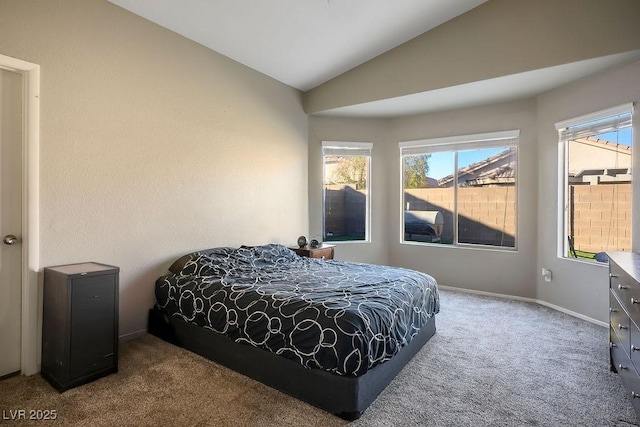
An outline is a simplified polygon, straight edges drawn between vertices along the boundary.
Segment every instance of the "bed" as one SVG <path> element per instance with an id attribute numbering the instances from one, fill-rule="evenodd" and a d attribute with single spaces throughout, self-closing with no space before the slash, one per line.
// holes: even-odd
<path id="1" fill-rule="evenodd" d="M 149 332 L 345 419 L 357 419 L 403 367 L 435 333 L 435 314 L 440 310 L 436 281 L 429 275 L 411 270 L 367 264 L 300 257 L 283 245 L 271 244 L 266 246 L 233 248 L 221 247 L 184 255 L 170 267 L 170 273 L 156 280 L 156 304 L 149 314 Z"/>

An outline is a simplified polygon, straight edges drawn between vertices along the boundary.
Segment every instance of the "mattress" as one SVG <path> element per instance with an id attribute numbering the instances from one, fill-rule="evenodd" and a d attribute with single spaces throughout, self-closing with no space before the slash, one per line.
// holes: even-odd
<path id="1" fill-rule="evenodd" d="M 226 336 L 235 342 L 263 349 L 296 362 L 307 368 L 321 369 L 338 375 L 357 376 L 390 359 L 416 336 L 420 330 L 440 309 L 436 282 L 430 275 L 406 269 L 334 260 L 323 260 L 301 257 L 282 245 L 273 244 L 257 247 L 217 248 L 195 253 L 171 274 L 158 279 L 156 283 L 157 306 L 166 314 Z"/>

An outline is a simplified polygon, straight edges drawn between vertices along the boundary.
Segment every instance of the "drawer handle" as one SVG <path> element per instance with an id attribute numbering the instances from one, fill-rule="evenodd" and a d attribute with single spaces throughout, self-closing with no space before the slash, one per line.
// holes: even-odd
<path id="1" fill-rule="evenodd" d="M 640 300 L 633 298 L 631 298 L 631 302 L 632 306 L 634 304 L 640 304 Z"/>
<path id="2" fill-rule="evenodd" d="M 624 325 L 620 324 L 618 324 L 618 328 L 621 330 L 629 329 L 628 328 L 628 327 Z"/>
<path id="3" fill-rule="evenodd" d="M 640 348 L 637 347 L 633 345 L 631 345 L 631 349 L 632 353 L 634 351 L 640 351 Z"/>
<path id="4" fill-rule="evenodd" d="M 610 307 L 609 309 L 610 313 L 615 313 L 619 311 L 615 308 Z"/>
<path id="5" fill-rule="evenodd" d="M 624 290 L 628 289 L 628 286 L 622 285 L 623 284 L 618 284 L 618 289 L 620 290 Z"/>
<path id="6" fill-rule="evenodd" d="M 628 367 L 621 364 L 619 364 L 618 367 L 619 369 L 624 370 L 628 369 Z"/>
<path id="7" fill-rule="evenodd" d="M 633 399 L 637 398 L 640 398 L 640 394 L 636 393 L 633 391 L 632 390 L 631 395 Z"/>
<path id="8" fill-rule="evenodd" d="M 619 275 L 614 273 L 610 273 L 609 276 L 611 278 L 615 278 L 619 277 Z"/>

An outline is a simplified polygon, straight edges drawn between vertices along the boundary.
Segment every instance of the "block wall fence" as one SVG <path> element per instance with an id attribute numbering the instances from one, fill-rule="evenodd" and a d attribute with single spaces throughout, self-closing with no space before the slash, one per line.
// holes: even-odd
<path id="1" fill-rule="evenodd" d="M 631 251 L 631 183 L 620 184 L 573 185 L 573 203 L 570 203 L 569 211 L 572 215 L 575 249 L 595 253 L 606 251 Z M 500 187 L 470 187 L 458 189 L 459 237 L 459 241 L 499 246 L 515 246 L 516 224 L 516 186 L 502 186 Z M 354 233 L 364 229 L 363 215 L 366 204 L 365 193 L 348 185 L 333 185 L 327 187 L 325 204 L 330 212 L 325 212 L 326 228 L 336 235 Z M 406 189 L 404 193 L 404 208 L 411 210 L 439 210 L 444 216 L 444 225 L 441 237 L 443 242 L 451 242 L 453 238 L 453 225 L 454 193 L 453 188 L 421 188 L 419 189 Z"/>

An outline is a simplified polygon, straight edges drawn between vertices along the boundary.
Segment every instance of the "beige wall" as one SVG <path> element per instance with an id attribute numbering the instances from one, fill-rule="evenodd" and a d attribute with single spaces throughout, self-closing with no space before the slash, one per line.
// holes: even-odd
<path id="1" fill-rule="evenodd" d="M 40 266 L 92 261 L 120 266 L 120 335 L 126 335 L 146 329 L 146 313 L 154 301 L 154 282 L 174 259 L 188 251 L 216 246 L 278 242 L 290 244 L 308 230 L 307 185 L 307 119 L 301 107 L 301 93 L 103 0 L 1 0 L 0 5 L 0 53 L 41 65 L 40 188 Z"/>
<path id="2" fill-rule="evenodd" d="M 375 252 L 368 248 L 360 251 L 346 243 L 343 247 L 350 248 L 350 258 L 357 261 L 371 261 L 415 269 L 432 274 L 441 285 L 536 299 L 604 323 L 608 319 L 607 269 L 605 265 L 558 258 L 559 214 L 558 210 L 560 154 L 556 122 L 630 102 L 640 103 L 640 61 L 636 61 L 556 89 L 538 97 L 521 101 L 386 120 L 310 118 L 310 171 L 322 162 L 319 141 L 324 137 L 331 139 L 367 140 L 376 136 L 379 140 L 374 147 L 376 166 L 373 170 L 373 200 L 385 200 L 384 212 L 373 212 Z M 518 157 L 518 200 L 517 251 L 484 250 L 400 243 L 400 167 L 398 142 L 403 141 L 488 132 L 512 129 L 521 130 Z M 321 229 L 321 176 L 317 170 L 309 175 L 311 216 L 310 228 Z M 640 248 L 640 209 L 635 209 L 631 223 L 631 241 L 635 252 Z M 633 158 L 634 181 L 640 182 L 640 155 Z M 541 267 L 552 270 L 554 280 L 550 283 L 544 282 L 540 274 Z M 633 206 L 640 200 L 640 185 L 634 185 L 632 191 Z M 640 120 L 634 120 L 634 137 L 636 146 L 640 132 Z"/>
<path id="3" fill-rule="evenodd" d="M 101 0 L 1 0 L 0 5 L 0 53 L 41 65 L 40 192 L 41 266 L 92 260 L 121 266 L 121 336 L 145 329 L 147 309 L 153 304 L 153 282 L 176 257 L 190 250 L 221 245 L 256 244 L 270 242 L 293 243 L 300 233 L 312 238 L 322 235 L 322 184 L 321 140 L 373 142 L 371 244 L 338 244 L 337 258 L 403 266 L 431 273 L 444 285 L 540 299 L 596 319 L 606 320 L 606 268 L 557 259 L 557 135 L 553 123 L 640 98 L 640 61 L 528 100 L 387 120 L 309 118 L 308 128 L 299 92 Z M 491 0 L 486 7 L 504 9 L 515 21 L 491 20 L 492 31 L 479 27 L 492 9 L 479 9 L 475 14 L 438 31 L 433 42 L 424 37 L 350 73 L 309 94 L 316 110 L 435 88 L 639 47 L 634 13 L 637 1 L 617 0 L 614 15 L 602 10 L 605 0 L 568 0 L 561 6 L 580 5 L 596 12 L 599 28 L 608 28 L 607 38 L 580 30 L 575 38 L 557 25 L 557 1 L 544 0 L 549 7 L 523 0 Z M 400 245 L 400 181 L 398 141 L 487 132 L 520 128 L 518 207 L 518 252 Z M 474 48 L 476 37 L 480 42 L 497 41 L 499 46 L 491 54 L 517 59 L 517 66 L 501 60 L 489 61 Z M 636 251 L 640 240 L 640 211 L 633 218 L 633 240 Z M 553 284 L 544 283 L 538 273 L 541 266 L 553 269 Z M 504 24 L 514 31 L 523 28 L 518 39 L 503 36 Z M 441 59 L 434 68 L 422 68 L 427 57 Z M 396 72 L 394 64 L 407 71 L 390 80 L 386 71 Z M 529 21 L 545 24 L 534 35 Z M 634 200 L 640 200 L 640 186 L 634 186 Z M 583 37 L 591 43 L 576 43 L 576 37 Z M 640 127 L 640 120 L 635 121 L 635 135 Z M 412 59 L 413 48 L 422 52 Z"/>
<path id="4" fill-rule="evenodd" d="M 476 8 L 305 93 L 305 110 L 309 113 L 345 106 L 417 93 L 579 61 L 627 51 L 640 49 L 640 2 L 636 0 L 491 0 Z"/>
<path id="5" fill-rule="evenodd" d="M 536 221 L 537 168 L 535 130 L 535 99 L 504 104 L 388 120 L 338 119 L 310 117 L 309 180 L 310 229 L 322 231 L 322 207 L 321 140 L 374 141 L 372 175 L 372 241 L 370 245 L 355 243 L 343 243 L 336 249 L 336 256 L 341 259 L 401 266 L 427 272 L 435 277 L 441 285 L 501 293 L 525 297 L 535 297 L 535 261 L 537 243 L 536 234 Z M 488 132 L 521 129 L 519 157 L 520 161 L 518 192 L 520 212 L 518 226 L 518 251 L 493 251 L 405 244 L 400 244 L 400 215 L 402 210 L 400 196 L 400 182 L 399 141 Z"/>
<path id="6" fill-rule="evenodd" d="M 537 109 L 539 173 L 537 177 L 539 186 L 538 217 L 539 242 L 538 253 L 538 270 L 543 267 L 553 270 L 553 280 L 551 284 L 544 282 L 541 277 L 537 277 L 537 294 L 540 299 L 605 322 L 608 317 L 608 270 L 605 266 L 558 258 L 558 233 L 562 226 L 558 221 L 558 183 L 557 179 L 559 168 L 558 136 L 554 123 L 634 101 L 636 110 L 633 122 L 634 145 L 637 146 L 640 129 L 637 106 L 640 101 L 640 60 L 590 78 L 581 80 L 538 97 Z M 631 226 L 632 230 L 632 248 L 636 251 L 640 251 L 640 203 L 640 185 L 632 185 L 634 208 Z M 633 156 L 633 179 L 636 183 L 640 182 L 640 156 Z"/>
<path id="7" fill-rule="evenodd" d="M 388 173 L 388 157 L 386 144 L 388 131 L 388 126 L 386 120 L 362 119 L 348 119 L 309 117 L 309 225 L 311 238 L 322 239 L 322 141 L 336 141 L 369 142 L 373 143 L 371 169 L 371 183 L 370 187 L 371 209 L 370 243 L 346 243 L 336 242 L 335 257 L 344 260 L 384 264 L 388 264 L 388 249 L 386 237 L 387 229 L 393 225 L 389 223 L 389 215 L 387 191 Z"/>
<path id="8" fill-rule="evenodd" d="M 537 246 L 536 227 L 537 162 L 536 155 L 535 100 L 514 102 L 396 119 L 390 122 L 389 155 L 386 164 L 391 178 L 387 184 L 390 222 L 388 237 L 390 264 L 423 271 L 433 275 L 441 285 L 531 298 L 535 297 L 535 260 Z M 400 243 L 400 167 L 398 142 L 403 141 L 511 130 L 520 129 L 517 193 L 518 203 L 517 251 L 493 250 L 483 250 L 455 247 L 438 247 Z"/>
<path id="9" fill-rule="evenodd" d="M 312 147 L 324 136 L 336 140 L 347 135 L 353 140 L 365 140 L 374 133 L 382 138 L 375 146 L 377 166 L 372 169 L 373 181 L 378 183 L 372 196 L 374 200 L 382 198 L 384 212 L 374 212 L 374 216 L 386 218 L 377 227 L 379 237 L 375 241 L 376 246 L 386 248 L 386 252 L 378 252 L 379 258 L 372 257 L 370 252 L 352 250 L 352 260 L 372 259 L 376 262 L 411 268 L 432 274 L 441 285 L 535 299 L 607 323 L 608 291 L 607 269 L 605 265 L 558 258 L 558 238 L 562 226 L 558 210 L 559 188 L 558 179 L 560 155 L 556 122 L 629 102 L 640 103 L 640 61 L 635 61 L 589 78 L 583 79 L 535 98 L 522 101 L 408 117 L 384 121 L 346 120 L 310 117 L 310 128 L 313 132 L 309 154 L 311 169 L 321 162 L 321 151 Z M 402 141 L 487 132 L 520 128 L 520 144 L 518 154 L 518 251 L 504 251 L 426 246 L 400 243 L 400 167 L 398 142 Z M 321 177 L 311 172 L 309 176 L 310 206 L 314 206 L 310 217 L 311 229 L 321 227 Z M 640 209 L 634 209 L 631 227 L 631 243 L 636 252 L 640 246 Z M 640 182 L 640 155 L 633 158 L 634 181 Z M 553 270 L 552 283 L 544 282 L 540 274 L 541 267 Z M 634 145 L 638 144 L 640 120 L 634 120 Z M 632 200 L 640 200 L 640 185 L 634 185 Z"/>

